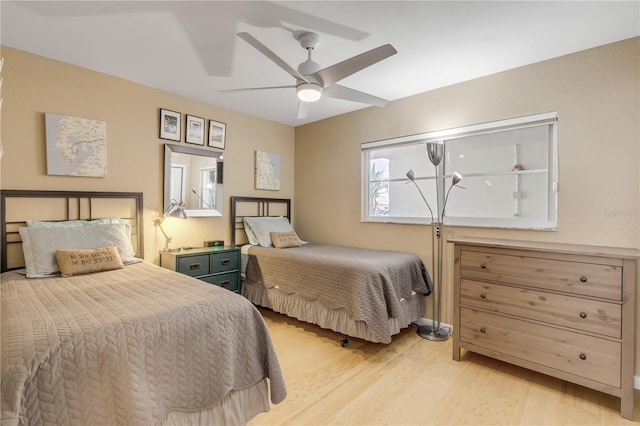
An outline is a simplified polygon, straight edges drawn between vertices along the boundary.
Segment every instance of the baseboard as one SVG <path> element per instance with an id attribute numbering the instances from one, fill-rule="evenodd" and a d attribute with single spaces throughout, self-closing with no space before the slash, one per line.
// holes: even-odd
<path id="1" fill-rule="evenodd" d="M 433 320 L 425 318 L 421 318 L 413 322 L 414 325 L 420 326 L 424 325 L 431 326 L 433 325 Z M 452 335 L 453 331 L 453 326 L 449 324 L 443 323 L 445 322 L 440 322 L 441 329 L 449 330 L 447 334 Z M 634 389 L 640 390 L 640 376 L 635 374 L 634 379 Z"/>
<path id="2" fill-rule="evenodd" d="M 433 325 L 433 320 L 425 318 L 421 318 L 413 322 L 414 325 L 420 326 L 424 325 L 431 326 Z M 440 324 L 441 329 L 449 330 L 447 334 L 452 335 L 453 331 L 453 326 L 442 322 Z M 634 379 L 634 389 L 640 390 L 640 376 L 635 374 Z"/>
<path id="3" fill-rule="evenodd" d="M 434 322 L 432 319 L 422 318 L 418 319 L 412 323 L 418 326 L 433 326 Z M 440 322 L 440 329 L 443 329 L 447 331 L 449 335 L 452 335 L 453 331 L 453 326 L 449 324 L 442 322 Z"/>
<path id="4" fill-rule="evenodd" d="M 433 320 L 425 318 L 421 318 L 413 322 L 414 325 L 420 326 L 424 325 L 431 326 L 433 325 Z M 449 330 L 447 334 L 452 335 L 453 331 L 453 326 L 444 322 L 440 322 L 441 329 Z M 634 379 L 634 389 L 640 390 L 640 376 L 635 374 Z"/>

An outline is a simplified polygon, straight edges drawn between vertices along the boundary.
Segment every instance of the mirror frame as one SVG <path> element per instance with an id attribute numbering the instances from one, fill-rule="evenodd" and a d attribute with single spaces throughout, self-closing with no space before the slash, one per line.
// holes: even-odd
<path id="1" fill-rule="evenodd" d="M 216 183 L 216 209 L 184 209 L 188 217 L 218 217 L 223 215 L 223 204 L 224 200 L 223 193 L 223 160 L 220 158 L 223 153 L 218 151 L 213 151 L 188 147 L 172 144 L 165 144 L 164 157 L 164 206 L 165 212 L 170 203 L 171 173 L 171 155 L 173 152 L 207 157 L 216 158 L 217 166 L 221 175 L 220 183 Z"/>

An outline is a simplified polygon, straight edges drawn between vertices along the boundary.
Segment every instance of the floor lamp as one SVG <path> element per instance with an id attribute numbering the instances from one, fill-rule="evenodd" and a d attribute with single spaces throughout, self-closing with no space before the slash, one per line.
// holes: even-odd
<path id="1" fill-rule="evenodd" d="M 406 175 L 409 180 L 414 183 L 431 214 L 432 236 L 432 278 L 433 282 L 432 296 L 433 326 L 418 326 L 417 330 L 417 334 L 423 338 L 434 341 L 444 341 L 448 339 L 449 333 L 440 328 L 441 310 L 441 299 L 443 260 L 443 247 L 442 230 L 446 206 L 449 194 L 452 188 L 457 185 L 462 179 L 462 175 L 454 171 L 452 177 L 452 182 L 447 191 L 443 204 L 442 210 L 437 211 L 437 218 L 434 218 L 433 213 L 430 206 L 416 182 L 414 172 L 410 169 Z M 440 186 L 437 181 L 438 171 L 438 166 L 442 160 L 444 149 L 443 143 L 427 143 L 427 155 L 432 164 L 436 167 L 436 199 L 440 200 L 439 191 Z M 436 241 L 437 243 L 437 257 L 436 254 Z"/>

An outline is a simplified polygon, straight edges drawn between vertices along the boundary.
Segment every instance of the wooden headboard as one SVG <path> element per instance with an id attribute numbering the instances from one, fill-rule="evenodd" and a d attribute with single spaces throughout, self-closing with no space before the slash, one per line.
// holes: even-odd
<path id="1" fill-rule="evenodd" d="M 80 220 L 90 220 L 102 218 L 115 217 L 127 220 L 131 224 L 132 230 L 132 243 L 137 257 L 143 258 L 143 194 L 130 192 L 55 191 L 25 190 L 0 190 L 0 255 L 1 261 L 0 268 L 2 272 L 23 267 L 24 261 L 22 250 L 22 244 L 18 228 L 26 225 L 26 220 L 51 221 Z"/>
<path id="2" fill-rule="evenodd" d="M 291 222 L 291 200 L 284 198 L 245 197 L 242 196 L 231 196 L 231 232 L 232 236 L 231 243 L 233 245 L 247 243 L 246 236 L 244 232 L 244 226 L 243 217 L 257 216 L 261 217 L 268 216 L 284 216 Z"/>

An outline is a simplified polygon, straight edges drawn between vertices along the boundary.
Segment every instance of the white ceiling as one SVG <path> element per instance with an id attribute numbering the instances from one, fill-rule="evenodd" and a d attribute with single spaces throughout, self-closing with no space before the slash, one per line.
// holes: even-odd
<path id="1" fill-rule="evenodd" d="M 155 1 L 49 1 L 39 2 L 2 0 L 0 4 L 1 41 L 4 45 L 102 72 L 219 106 L 294 126 L 368 107 L 354 102 L 325 98 L 313 104 L 307 119 L 297 120 L 297 100 L 294 88 L 220 94 L 225 89 L 294 84 L 294 78 L 234 34 L 243 31 L 249 32 L 294 68 L 306 59 L 306 53 L 292 35 L 293 30 L 311 30 L 321 35 L 321 45 L 313 52 L 313 60 L 325 67 L 389 42 L 398 50 L 397 54 L 341 81 L 341 85 L 390 100 L 397 99 L 482 76 L 640 35 L 640 1 L 541 1 L 468 1 L 289 1 L 285 2 Z M 171 104 L 158 106 L 171 109 Z"/>

